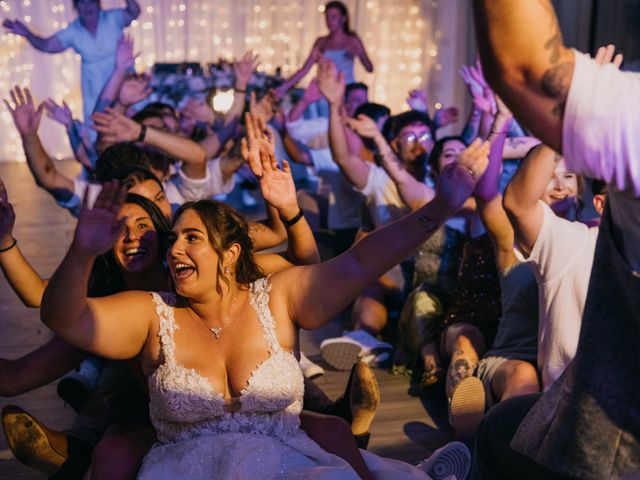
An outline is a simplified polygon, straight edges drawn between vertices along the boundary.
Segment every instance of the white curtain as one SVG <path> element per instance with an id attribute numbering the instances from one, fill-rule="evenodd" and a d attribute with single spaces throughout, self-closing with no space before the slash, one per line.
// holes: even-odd
<path id="1" fill-rule="evenodd" d="M 135 40 L 135 49 L 142 52 L 137 69 L 149 69 L 156 62 L 175 62 L 192 61 L 204 63 L 239 56 L 248 49 L 254 49 L 261 57 L 261 70 L 272 74 L 281 65 L 285 77 L 295 71 L 306 58 L 316 37 L 327 33 L 322 12 L 325 0 L 139 0 L 143 12 L 130 28 Z M 428 88 L 431 104 L 466 106 L 466 94 L 457 74 L 458 67 L 471 59 L 472 39 L 469 2 L 465 0 L 347 0 L 352 28 L 360 35 L 374 64 L 374 74 L 367 74 L 358 64 L 355 78 L 369 84 L 371 99 L 388 105 L 395 112 L 404 111 L 406 94 L 411 88 Z M 65 100 L 77 117 L 82 113 L 78 56 L 71 50 L 53 56 L 37 52 L 24 39 L 4 33 L 0 37 L 0 57 L 3 67 L 0 76 L 0 95 L 6 96 L 12 85 L 30 86 L 38 102 L 50 97 L 59 102 Z M 0 8 L 1 17 L 22 19 L 38 35 L 47 36 L 62 28 L 76 16 L 70 0 L 1 0 Z M 0 117 L 0 160 L 22 160 L 23 156 L 18 134 L 4 105 Z M 63 127 L 45 118 L 40 131 L 47 151 L 55 158 L 67 158 L 70 152 Z M 102 0 L 103 8 L 123 7 L 122 0 Z"/>

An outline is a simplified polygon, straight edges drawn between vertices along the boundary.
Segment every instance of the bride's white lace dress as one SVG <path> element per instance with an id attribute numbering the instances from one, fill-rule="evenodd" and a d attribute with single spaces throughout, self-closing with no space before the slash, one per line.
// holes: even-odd
<path id="1" fill-rule="evenodd" d="M 254 480 L 277 479 L 355 479 L 360 478 L 344 460 L 325 451 L 300 429 L 299 415 L 302 407 L 303 391 L 303 378 L 296 358 L 289 352 L 281 348 L 275 336 L 275 323 L 268 306 L 270 285 L 265 277 L 252 284 L 250 292 L 250 300 L 263 329 L 270 356 L 254 370 L 231 412 L 221 393 L 215 392 L 207 379 L 194 370 L 185 368 L 176 362 L 173 333 L 178 327 L 174 318 L 175 294 L 152 294 L 160 322 L 159 334 L 164 362 L 149 379 L 150 403 L 150 415 L 159 439 L 145 458 L 139 474 L 140 479 L 245 479 Z M 376 479 L 425 479 L 429 477 L 420 470 L 405 463 L 379 457 L 363 450 L 365 460 Z"/>

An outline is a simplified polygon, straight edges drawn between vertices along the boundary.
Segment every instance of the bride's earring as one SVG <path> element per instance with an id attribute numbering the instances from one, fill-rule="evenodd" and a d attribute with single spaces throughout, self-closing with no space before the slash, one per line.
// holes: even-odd
<path id="1" fill-rule="evenodd" d="M 225 266 L 224 269 L 224 274 L 227 275 L 228 275 L 229 271 L 229 267 L 227 266 Z"/>

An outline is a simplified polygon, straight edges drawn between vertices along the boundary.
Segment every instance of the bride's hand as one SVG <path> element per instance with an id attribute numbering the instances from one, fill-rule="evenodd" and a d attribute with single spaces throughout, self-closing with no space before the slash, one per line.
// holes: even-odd
<path id="1" fill-rule="evenodd" d="M 72 247 L 77 252 L 89 256 L 96 256 L 107 252 L 115 243 L 122 230 L 125 219 L 117 219 L 118 214 L 124 202 L 127 192 L 126 186 L 122 185 L 116 180 L 104 183 L 92 209 L 87 204 L 87 189 L 75 233 Z"/>

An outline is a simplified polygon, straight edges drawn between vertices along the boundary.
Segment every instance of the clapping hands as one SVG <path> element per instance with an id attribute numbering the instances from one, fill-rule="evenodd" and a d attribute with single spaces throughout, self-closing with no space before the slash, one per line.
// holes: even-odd
<path id="1" fill-rule="evenodd" d="M 496 111 L 495 100 L 491 89 L 485 79 L 479 58 L 477 57 L 475 65 L 466 66 L 462 66 L 459 72 L 464 81 L 467 85 L 475 106 L 485 113 L 489 113 L 495 115 Z"/>

